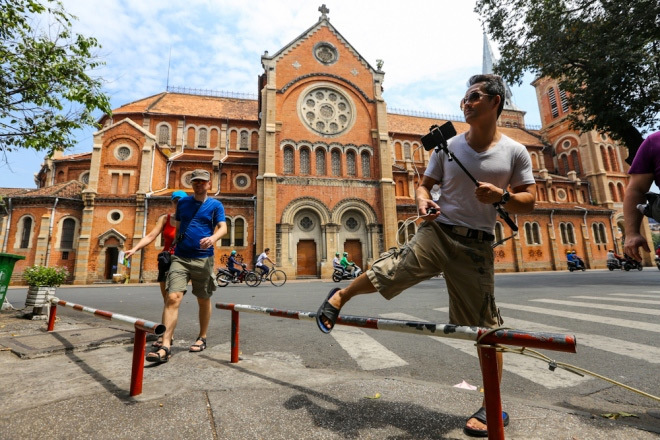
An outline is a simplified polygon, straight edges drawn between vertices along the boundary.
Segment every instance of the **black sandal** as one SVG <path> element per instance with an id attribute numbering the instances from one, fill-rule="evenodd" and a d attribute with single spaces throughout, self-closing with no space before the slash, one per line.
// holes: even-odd
<path id="1" fill-rule="evenodd" d="M 340 311 L 329 303 L 329 299 L 341 288 L 333 288 L 329 293 L 324 301 L 318 310 L 316 316 L 316 322 L 319 328 L 322 332 L 327 334 L 331 332 L 335 325 Z M 325 317 L 333 326 L 326 326 L 320 318 Z"/>
<path id="2" fill-rule="evenodd" d="M 161 364 L 162 363 L 166 363 L 169 359 L 171 357 L 171 353 L 169 347 L 162 346 L 155 351 L 148 353 L 145 359 L 148 362 Z M 161 356 L 160 353 L 161 350 L 165 352 L 165 356 Z"/>
<path id="3" fill-rule="evenodd" d="M 469 436 L 476 437 L 488 437 L 488 433 L 487 429 L 482 430 L 471 428 L 466 425 L 464 428 L 464 433 Z M 486 415 L 486 407 L 482 407 L 467 419 L 466 423 L 472 418 L 474 418 L 486 425 L 487 424 Z M 509 415 L 504 411 L 502 412 L 503 422 L 503 426 L 507 426 L 509 423 Z"/>
<path id="4" fill-rule="evenodd" d="M 206 338 L 198 337 L 193 345 L 192 344 L 189 350 L 191 352 L 200 352 L 206 349 Z M 202 344 L 197 344 L 195 343 L 202 340 Z"/>

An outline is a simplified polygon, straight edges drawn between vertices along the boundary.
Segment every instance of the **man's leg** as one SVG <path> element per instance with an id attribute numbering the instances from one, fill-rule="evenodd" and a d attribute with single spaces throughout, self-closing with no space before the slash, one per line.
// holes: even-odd
<path id="1" fill-rule="evenodd" d="M 466 424 L 467 427 L 478 430 L 487 430 L 487 425 L 481 422 L 475 418 L 470 418 Z M 503 368 L 503 359 L 502 352 L 496 352 L 496 356 L 498 364 L 498 380 L 499 384 L 501 384 Z M 482 351 L 478 350 L 478 354 L 481 368 L 481 352 Z M 484 396 L 482 403 L 482 407 L 486 407 L 486 401 Z"/>
<path id="2" fill-rule="evenodd" d="M 199 309 L 199 324 L 200 326 L 199 337 L 206 338 L 212 312 L 212 305 L 211 298 L 197 298 Z"/>
<path id="3" fill-rule="evenodd" d="M 350 283 L 346 288 L 336 291 L 333 296 L 329 299 L 328 303 L 339 310 L 352 298 L 357 295 L 372 293 L 377 291 L 367 276 L 363 273 Z M 324 316 L 320 318 L 326 327 L 331 328 L 333 324 Z"/>
<path id="4" fill-rule="evenodd" d="M 167 347 L 168 351 L 170 349 L 174 331 L 178 321 L 178 313 L 180 304 L 183 297 L 183 292 L 173 292 L 168 294 L 162 316 L 162 321 L 166 328 L 162 341 L 162 347 Z M 156 352 L 162 357 L 165 357 L 167 353 L 161 348 Z"/>

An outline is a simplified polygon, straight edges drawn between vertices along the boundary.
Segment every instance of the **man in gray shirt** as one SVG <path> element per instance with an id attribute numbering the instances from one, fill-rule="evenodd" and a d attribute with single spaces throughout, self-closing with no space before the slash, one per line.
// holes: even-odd
<path id="1" fill-rule="evenodd" d="M 376 261 L 371 268 L 343 289 L 332 289 L 317 312 L 317 323 L 321 331 L 329 334 L 335 323 L 340 309 L 355 295 L 378 292 L 387 299 L 391 299 L 407 288 L 443 272 L 450 298 L 449 319 L 450 324 L 494 328 L 502 323 L 494 298 L 494 258 L 492 249 L 493 231 L 497 214 L 493 204 L 501 203 L 512 213 L 527 213 L 532 211 L 535 204 L 536 192 L 530 156 L 524 146 L 501 133 L 497 126 L 497 120 L 503 108 L 505 91 L 504 83 L 498 75 L 471 76 L 468 89 L 460 105 L 470 129 L 449 141 L 448 148 L 478 182 L 478 186 L 443 150 L 432 154 L 426 172 L 416 192 L 416 201 L 419 214 L 426 220 L 409 243 Z M 464 430 L 467 435 L 487 437 L 485 406 L 481 408 L 467 420 Z M 431 190 L 436 184 L 440 186 L 441 196 L 436 203 L 431 196 Z M 498 352 L 499 375 L 501 379 L 502 357 Z M 508 425 L 509 415 L 503 412 L 504 425 Z"/>

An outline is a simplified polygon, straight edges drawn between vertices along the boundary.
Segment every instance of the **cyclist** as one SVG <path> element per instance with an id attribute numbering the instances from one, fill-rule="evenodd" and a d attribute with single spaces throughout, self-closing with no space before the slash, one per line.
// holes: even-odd
<path id="1" fill-rule="evenodd" d="M 241 271 L 241 270 L 234 266 L 241 266 L 241 265 L 236 259 L 237 250 L 232 250 L 229 258 L 227 263 L 227 267 L 230 272 L 232 275 L 234 280 L 236 280 L 239 275 Z"/>
<path id="2" fill-rule="evenodd" d="M 270 248 L 266 248 L 263 253 L 260 254 L 254 267 L 261 271 L 261 276 L 264 277 L 270 272 L 270 268 L 264 264 L 265 259 L 275 267 L 275 263 L 270 259 L 268 255 L 270 251 Z"/>

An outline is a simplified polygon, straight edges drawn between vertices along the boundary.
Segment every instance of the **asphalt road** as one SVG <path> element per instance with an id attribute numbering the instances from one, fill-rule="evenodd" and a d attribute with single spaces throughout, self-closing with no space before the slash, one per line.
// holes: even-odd
<path id="1" fill-rule="evenodd" d="M 660 272 L 653 266 L 639 272 L 608 271 L 521 273 L 496 275 L 496 297 L 507 327 L 533 331 L 550 331 L 577 335 L 578 354 L 543 352 L 550 358 L 586 369 L 656 396 L 660 396 L 660 383 L 658 379 L 660 316 Z M 383 331 L 339 327 L 330 335 L 322 335 L 312 322 L 242 313 L 240 325 L 240 348 L 243 353 L 251 354 L 268 352 L 299 359 L 308 368 L 332 368 L 338 370 L 366 370 L 375 375 L 415 378 L 452 385 L 464 382 L 477 386 L 482 385 L 475 349 L 471 342 Z M 561 370 L 550 372 L 546 363 L 515 354 L 506 354 L 502 391 L 504 402 L 507 395 L 554 405 L 590 410 L 601 400 L 617 405 L 623 411 L 640 413 L 660 406 L 656 401 L 598 379 L 580 376 Z M 448 322 L 446 286 L 443 278 L 435 278 L 417 285 L 389 302 L 377 294 L 359 296 L 349 303 L 341 313 L 355 315 L 419 320 L 443 323 Z M 157 285 L 106 285 L 90 287 L 60 287 L 56 294 L 62 299 L 96 308 L 160 322 L 161 298 Z M 329 289 L 340 284 L 330 282 L 290 282 L 278 288 L 267 285 L 251 288 L 242 284 L 217 289 L 213 302 L 248 304 L 291 310 L 316 311 Z M 183 300 L 174 344 L 188 346 L 197 336 L 196 300 L 190 293 Z M 225 344 L 230 340 L 230 312 L 214 309 L 208 340 L 209 345 Z M 7 298 L 18 309 L 24 304 L 26 288 L 11 288 Z M 94 321 L 98 319 L 61 307 L 58 313 L 77 314 L 84 320 Z"/>

